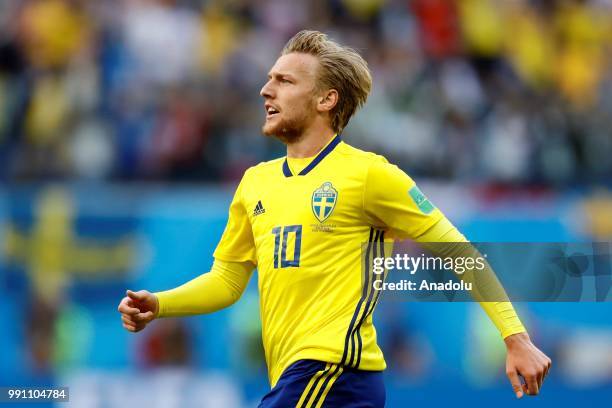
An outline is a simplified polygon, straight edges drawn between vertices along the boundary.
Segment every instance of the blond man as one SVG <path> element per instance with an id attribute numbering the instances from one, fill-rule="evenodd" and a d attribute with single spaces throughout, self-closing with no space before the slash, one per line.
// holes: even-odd
<path id="1" fill-rule="evenodd" d="M 289 40 L 268 75 L 268 80 L 261 90 L 266 114 L 262 134 L 280 139 L 287 147 L 286 157 L 259 164 L 246 171 L 231 203 L 227 226 L 215 251 L 212 270 L 175 289 L 157 293 L 129 291 L 119 305 L 124 327 L 131 332 L 141 331 L 154 318 L 210 313 L 231 305 L 238 300 L 247 285 L 253 270 L 257 267 L 263 342 L 272 390 L 261 401 L 260 407 L 382 407 L 386 401 L 382 372 L 386 366 L 382 351 L 378 345 L 372 315 L 380 294 L 372 289 L 373 273 L 367 262 L 362 268 L 362 243 L 366 243 L 365 259 L 384 254 L 384 243 L 397 238 L 407 238 L 423 242 L 466 242 L 464 238 L 437 208 L 423 195 L 410 177 L 381 156 L 354 148 L 342 141 L 341 134 L 356 110 L 365 103 L 371 88 L 371 77 L 367 64 L 357 52 L 328 39 L 324 33 L 303 30 Z M 518 398 L 525 393 L 536 395 L 550 366 L 550 359 L 534 346 L 509 302 L 483 302 L 483 307 L 497 327 L 507 346 L 507 374 Z"/>

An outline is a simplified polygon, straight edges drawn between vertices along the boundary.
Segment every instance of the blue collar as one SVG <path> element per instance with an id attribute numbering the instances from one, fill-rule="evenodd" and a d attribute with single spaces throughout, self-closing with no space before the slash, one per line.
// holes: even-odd
<path id="1" fill-rule="evenodd" d="M 307 165 L 304 169 L 302 169 L 298 175 L 302 176 L 307 174 L 323 160 L 328 154 L 332 152 L 337 145 L 341 142 L 341 138 L 339 134 Z M 285 177 L 292 177 L 293 175 L 290 169 L 286 157 L 283 163 L 283 173 Z"/>

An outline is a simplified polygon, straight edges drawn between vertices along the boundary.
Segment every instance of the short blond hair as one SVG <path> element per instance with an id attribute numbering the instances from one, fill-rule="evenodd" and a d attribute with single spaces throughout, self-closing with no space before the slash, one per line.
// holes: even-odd
<path id="1" fill-rule="evenodd" d="M 313 55 L 319 60 L 320 68 L 317 73 L 317 90 L 330 89 L 335 89 L 339 95 L 337 104 L 331 111 L 331 126 L 335 132 L 340 133 L 347 125 L 356 110 L 364 105 L 371 89 L 372 79 L 367 63 L 354 49 L 341 45 L 334 41 L 329 39 L 327 35 L 318 31 L 304 30 L 294 35 L 283 48 L 281 55 L 292 53 L 303 53 Z"/>

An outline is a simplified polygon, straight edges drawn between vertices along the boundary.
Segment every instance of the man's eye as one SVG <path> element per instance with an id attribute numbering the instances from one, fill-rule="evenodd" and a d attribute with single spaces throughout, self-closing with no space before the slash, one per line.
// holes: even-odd
<path id="1" fill-rule="evenodd" d="M 283 78 L 282 80 L 281 78 L 281 83 L 291 83 L 291 81 L 287 79 Z"/>

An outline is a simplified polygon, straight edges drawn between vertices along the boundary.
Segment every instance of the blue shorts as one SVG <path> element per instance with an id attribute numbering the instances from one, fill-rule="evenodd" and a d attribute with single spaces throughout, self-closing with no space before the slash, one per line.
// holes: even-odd
<path id="1" fill-rule="evenodd" d="M 380 408 L 385 406 L 385 391 L 382 371 L 365 371 L 339 365 L 312 360 L 300 360 L 288 367 L 283 373 L 274 388 L 264 396 L 258 408 L 316 408 L 327 407 L 350 408 Z"/>

